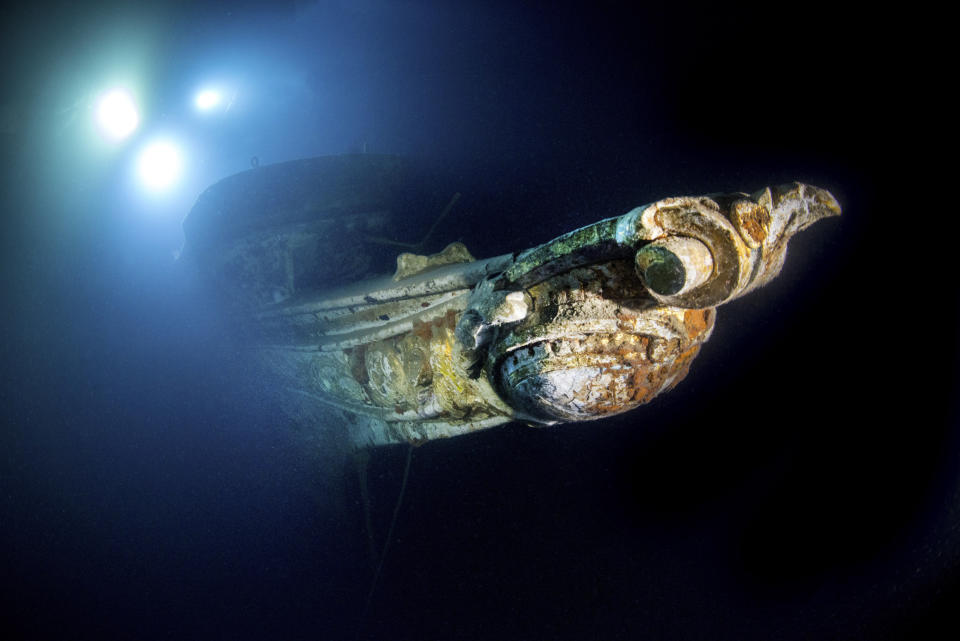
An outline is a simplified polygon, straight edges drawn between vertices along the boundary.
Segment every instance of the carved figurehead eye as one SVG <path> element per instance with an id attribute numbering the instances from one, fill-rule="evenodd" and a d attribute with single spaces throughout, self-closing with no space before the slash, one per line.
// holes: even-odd
<path id="1" fill-rule="evenodd" d="M 635 256 L 635 264 L 637 273 L 646 288 L 656 295 L 663 296 L 679 296 L 694 289 L 705 282 L 713 274 L 714 264 L 710 250 L 704 243 L 693 238 L 677 236 L 655 241 L 639 249 Z"/>

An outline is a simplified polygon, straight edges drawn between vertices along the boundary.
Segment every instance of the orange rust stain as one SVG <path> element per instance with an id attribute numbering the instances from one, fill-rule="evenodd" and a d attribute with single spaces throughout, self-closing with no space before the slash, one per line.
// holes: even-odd
<path id="1" fill-rule="evenodd" d="M 630 402 L 636 404 L 642 404 L 648 402 L 656 393 L 656 391 L 634 381 L 630 391 Z"/>
<path id="2" fill-rule="evenodd" d="M 700 345 L 693 345 L 681 354 L 668 366 L 651 366 L 636 368 L 628 382 L 629 406 L 635 406 L 648 402 L 659 394 L 672 388 L 678 383 L 685 378 L 689 371 L 691 363 L 699 351 Z M 673 380 L 669 386 L 665 386 L 666 381 L 673 376 Z"/>
<path id="3" fill-rule="evenodd" d="M 442 320 L 442 324 L 451 329 L 453 329 L 456 327 L 459 317 L 459 312 L 454 309 L 448 309 L 445 315 Z"/>
<path id="4" fill-rule="evenodd" d="M 458 319 L 458 310 L 448 309 L 443 317 L 437 318 L 430 321 L 417 321 L 413 323 L 412 334 L 424 340 L 429 341 L 432 337 L 434 328 L 444 328 L 455 329 Z"/>
<path id="5" fill-rule="evenodd" d="M 694 345 L 679 356 L 675 362 L 674 368 L 677 373 L 675 378 L 670 386 L 663 391 L 667 391 L 672 389 L 688 375 L 692 362 L 700 350 L 700 345 Z"/>
<path id="6" fill-rule="evenodd" d="M 694 340 L 706 331 L 712 326 L 712 310 L 708 309 L 690 309 L 684 311 L 684 317 L 683 321 L 688 339 Z"/>
<path id="7" fill-rule="evenodd" d="M 420 321 L 418 321 L 413 324 L 412 333 L 419 338 L 429 341 L 432 335 L 432 323 Z"/>
<path id="8" fill-rule="evenodd" d="M 734 205 L 734 218 L 739 224 L 742 231 L 753 240 L 758 243 L 763 242 L 767 235 L 770 222 L 770 216 L 767 210 L 760 205 L 746 201 L 740 201 Z"/>

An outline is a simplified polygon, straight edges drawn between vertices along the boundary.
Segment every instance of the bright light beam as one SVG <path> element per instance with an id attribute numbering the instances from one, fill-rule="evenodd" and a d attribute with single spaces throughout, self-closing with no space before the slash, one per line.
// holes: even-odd
<path id="1" fill-rule="evenodd" d="M 203 112 L 208 112 L 221 105 L 223 98 L 221 93 L 217 90 L 208 88 L 200 91 L 196 94 L 194 102 L 197 109 Z"/>
<path id="2" fill-rule="evenodd" d="M 97 108 L 97 121 L 100 131 L 109 141 L 119 141 L 130 135 L 139 126 L 139 115 L 133 97 L 130 92 L 124 89 L 114 89 L 107 92 L 100 97 Z"/>
<path id="3" fill-rule="evenodd" d="M 183 162 L 180 149 L 174 144 L 167 140 L 158 140 L 147 145 L 140 154 L 137 166 L 140 179 L 143 185 L 151 192 L 163 192 L 175 184 L 181 175 Z"/>

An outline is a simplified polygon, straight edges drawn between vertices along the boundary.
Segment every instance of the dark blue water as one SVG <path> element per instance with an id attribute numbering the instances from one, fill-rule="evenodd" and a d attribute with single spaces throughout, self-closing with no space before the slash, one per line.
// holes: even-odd
<path id="1" fill-rule="evenodd" d="M 842 15 L 832 6 L 754 9 L 663 6 L 408 2 L 166 5 L 150 9 L 76 8 L 65 3 L 17 10 L 4 26 L 3 183 L 0 495 L 0 633 L 8 639 L 850 639 L 927 638 L 948 619 L 958 588 L 957 292 L 950 260 L 949 183 L 939 181 L 925 146 L 936 142 L 935 100 L 912 100 L 925 85 L 922 49 L 889 46 L 887 32 L 902 30 L 910 17 Z M 181 242 L 180 223 L 202 188 L 251 164 L 362 150 L 406 155 L 445 169 L 464 195 L 445 232 L 481 257 L 519 249 L 664 196 L 742 190 L 795 180 L 829 188 L 844 206 L 844 217 L 820 223 L 792 241 L 784 272 L 770 287 L 721 309 L 713 338 L 677 390 L 621 419 L 542 430 L 515 425 L 417 448 L 378 584 L 363 614 L 374 573 L 357 473 L 324 457 L 321 444 L 291 427 L 207 296 L 171 257 Z M 88 137 L 91 98 L 106 79 L 127 74 L 142 84 L 144 123 L 133 141 L 108 153 Z M 190 162 L 180 186 L 166 198 L 146 199 L 129 175 L 139 143 L 161 131 L 174 131 L 190 144 Z M 374 544 L 382 547 L 399 493 L 406 450 L 391 447 L 372 453 L 367 473 Z M 232 77 L 241 88 L 235 105 L 219 119 L 197 118 L 188 97 L 206 77 Z"/>

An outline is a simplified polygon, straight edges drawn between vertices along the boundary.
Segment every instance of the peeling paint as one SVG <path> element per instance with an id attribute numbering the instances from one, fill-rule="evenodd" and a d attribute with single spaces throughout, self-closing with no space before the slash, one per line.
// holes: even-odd
<path id="1" fill-rule="evenodd" d="M 234 236 L 215 251 L 194 254 L 204 272 L 214 280 L 225 278 L 249 295 L 240 315 L 254 326 L 251 342 L 258 359 L 298 395 L 291 414 L 313 422 L 322 410 L 303 410 L 304 402 L 328 409 L 357 448 L 399 442 L 417 443 L 465 433 L 516 420 L 540 425 L 597 419 L 631 410 L 680 384 L 715 325 L 716 307 L 768 282 L 780 272 L 790 236 L 823 217 L 840 214 L 836 200 L 824 190 L 796 183 L 755 192 L 665 199 L 595 223 L 528 250 L 476 262 L 459 243 L 433 257 L 404 256 L 398 274 L 320 294 L 297 285 L 321 277 L 298 268 L 297 247 L 308 243 L 270 226 Z M 642 275 L 663 254 L 683 285 L 647 289 Z"/>

